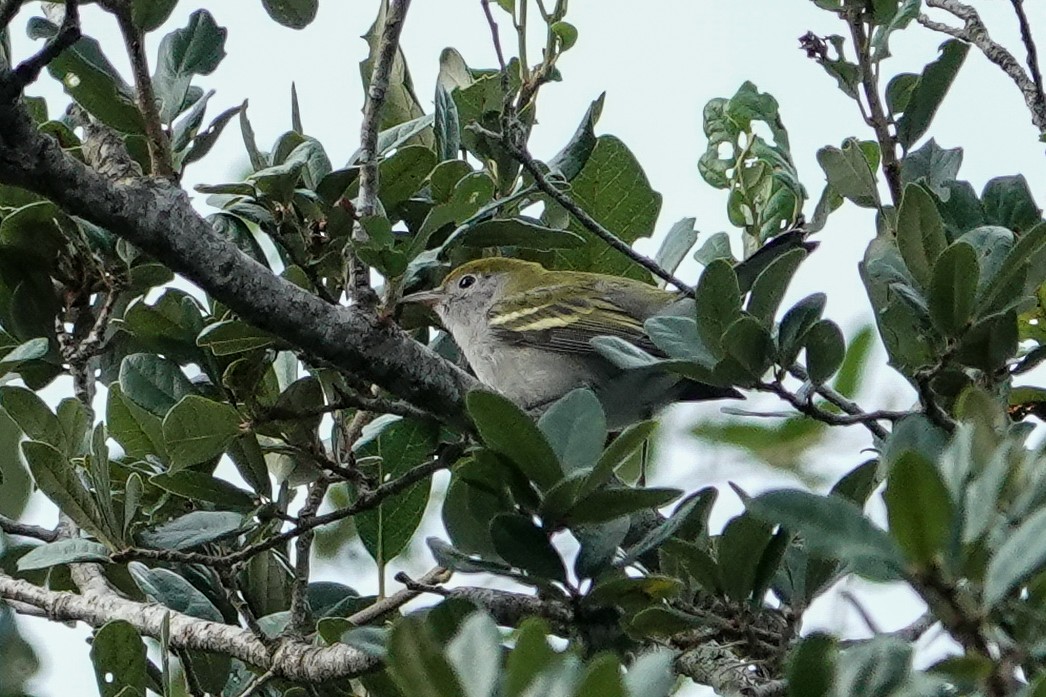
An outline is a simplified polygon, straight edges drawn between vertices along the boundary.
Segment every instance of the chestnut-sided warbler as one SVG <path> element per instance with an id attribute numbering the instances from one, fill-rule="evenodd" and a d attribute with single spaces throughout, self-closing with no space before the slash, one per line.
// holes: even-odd
<path id="1" fill-rule="evenodd" d="M 618 368 L 596 351 L 590 340 L 600 336 L 617 336 L 655 355 L 662 355 L 644 331 L 644 320 L 659 314 L 692 314 L 693 300 L 637 280 L 596 273 L 545 270 L 540 264 L 511 258 L 483 258 L 452 269 L 437 289 L 410 294 L 401 300 L 423 304 L 433 309 L 455 340 L 479 380 L 529 411 L 546 406 L 576 387 L 588 386 L 600 397 L 612 429 L 648 417 L 665 405 L 676 402 L 741 396 L 735 390 L 698 383 L 663 370 Z"/>

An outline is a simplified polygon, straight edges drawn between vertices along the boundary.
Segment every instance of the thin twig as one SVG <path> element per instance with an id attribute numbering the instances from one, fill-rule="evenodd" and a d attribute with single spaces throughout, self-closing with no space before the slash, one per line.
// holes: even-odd
<path id="1" fill-rule="evenodd" d="M 133 21 L 129 4 L 124 3 L 114 10 L 131 64 L 135 82 L 138 106 L 143 118 L 151 164 L 151 175 L 177 182 L 177 175 L 173 167 L 170 140 L 164 130 L 158 109 L 145 51 L 143 34 Z"/>
<path id="2" fill-rule="evenodd" d="M 399 38 L 411 0 L 390 0 L 379 40 L 373 67 L 368 86 L 361 127 L 359 196 L 356 207 L 357 219 L 353 229 L 353 240 L 357 243 L 365 243 L 370 237 L 360 221 L 380 211 L 378 152 L 377 144 L 382 112 L 385 105 L 392 67 L 399 50 Z M 357 302 L 374 305 L 377 299 L 370 286 L 367 268 L 354 254 L 350 254 L 349 264 L 350 268 L 349 288 L 351 297 Z"/>
<path id="3" fill-rule="evenodd" d="M 290 610 L 291 618 L 289 629 L 293 636 L 304 636 L 308 633 L 311 613 L 307 592 L 311 569 L 311 551 L 315 533 L 309 529 L 298 537 L 295 544 L 295 562 L 294 577 L 292 585 Z M 307 498 L 299 513 L 300 519 L 309 519 L 315 515 L 323 501 L 330 484 L 330 478 L 322 477 L 310 485 Z"/>
<path id="4" fill-rule="evenodd" d="M 778 381 L 760 383 L 755 386 L 758 390 L 775 394 L 793 406 L 796 410 L 809 417 L 822 422 L 831 426 L 839 426 L 862 425 L 879 438 L 886 438 L 890 432 L 877 422 L 881 421 L 895 421 L 906 416 L 908 412 L 883 411 L 862 412 L 855 414 L 838 414 L 822 409 L 808 399 L 804 399 L 793 393 L 786 388 Z"/>
<path id="5" fill-rule="evenodd" d="M 1044 91 L 1043 82 L 1037 54 L 1037 49 L 1028 19 L 1023 6 L 1024 0 L 1011 0 L 1019 25 L 1022 41 L 1025 46 L 1027 54 L 1026 61 L 1030 75 L 1038 93 L 1038 100 L 1041 105 L 1046 101 L 1046 95 Z"/>
<path id="6" fill-rule="evenodd" d="M 8 90 L 13 89 L 19 92 L 38 78 L 41 71 L 51 62 L 66 49 L 76 43 L 81 37 L 78 0 L 66 0 L 64 17 L 56 34 L 46 42 L 43 48 L 38 52 L 18 65 L 13 72 L 14 79 L 12 83 L 4 86 Z"/>
<path id="7" fill-rule="evenodd" d="M 277 421 L 309 419 L 346 409 L 360 409 L 381 414 L 390 414 L 429 421 L 433 417 L 428 413 L 400 400 L 392 400 L 374 396 L 367 396 L 343 392 L 339 400 L 312 409 L 295 410 L 286 408 L 272 407 L 265 410 L 264 414 L 253 420 L 254 425 Z"/>
<path id="8" fill-rule="evenodd" d="M 7 534 L 31 538 L 50 543 L 59 539 L 59 532 L 38 526 L 21 523 L 11 519 L 6 516 L 0 515 L 0 530 Z"/>
<path id="9" fill-rule="evenodd" d="M 392 611 L 397 609 L 422 594 L 423 590 L 407 587 L 366 607 L 347 618 L 349 622 L 357 626 L 361 626 L 372 623 Z M 444 583 L 450 578 L 451 572 L 441 567 L 435 567 L 419 578 L 417 582 L 427 585 Z"/>
<path id="10" fill-rule="evenodd" d="M 255 613 L 241 594 L 241 589 L 237 576 L 238 570 L 233 567 L 219 568 L 219 574 L 228 601 L 242 618 L 248 629 L 264 646 L 269 647 L 274 643 L 272 638 L 265 634 L 258 622 Z"/>
<path id="11" fill-rule="evenodd" d="M 673 285 L 682 293 L 692 298 L 696 296 L 694 289 L 679 279 L 652 260 L 640 254 L 597 221 L 575 202 L 571 197 L 551 183 L 527 149 L 525 143 L 519 142 L 506 131 L 495 133 L 473 122 L 468 128 L 486 137 L 500 141 L 513 158 L 532 176 L 536 187 L 555 201 L 577 219 L 580 224 L 612 248 L 624 255 L 659 278 Z"/>
<path id="12" fill-rule="evenodd" d="M 1041 87 L 1027 74 L 1018 61 L 1009 50 L 992 40 L 986 26 L 974 8 L 956 0 L 926 0 L 927 6 L 946 11 L 964 22 L 963 28 L 956 28 L 941 22 L 936 21 L 923 14 L 918 15 L 917 21 L 926 28 L 954 37 L 972 44 L 978 48 L 988 60 L 996 64 L 1015 84 L 1021 92 L 1031 115 L 1031 120 L 1041 133 L 1046 133 L 1046 105 Z"/>
<path id="13" fill-rule="evenodd" d="M 864 410 L 854 402 L 845 397 L 828 385 L 820 385 L 815 388 L 816 393 L 848 415 L 853 416 L 859 416 L 865 414 Z M 877 424 L 874 419 L 863 424 L 876 436 L 884 440 L 890 433 Z M 809 375 L 803 367 L 798 365 L 794 365 L 787 370 L 792 376 L 805 382 L 809 380 Z M 897 412 L 880 412 L 886 415 L 883 420 L 894 420 L 889 417 L 890 414 L 901 414 Z"/>
<path id="14" fill-rule="evenodd" d="M 889 124 L 879 94 L 877 79 L 872 66 L 869 43 L 864 24 L 863 13 L 852 10 L 847 12 L 846 18 L 850 29 L 858 62 L 863 89 L 869 110 L 867 122 L 874 132 L 880 148 L 883 174 L 888 186 L 894 206 L 899 206 L 902 194 L 900 168 L 896 152 L 897 140 L 890 131 Z"/>
<path id="15" fill-rule="evenodd" d="M 500 40 L 499 29 L 497 24 L 493 17 L 490 7 L 490 0 L 480 0 L 485 15 L 491 32 L 492 41 L 504 81 L 507 79 L 506 71 L 507 65 L 503 52 Z"/>
<path id="16" fill-rule="evenodd" d="M 0 4 L 0 30 L 7 28 L 22 6 L 24 0 L 6 0 Z"/>
<path id="17" fill-rule="evenodd" d="M 170 550 L 155 550 L 139 548 L 130 548 L 114 553 L 111 558 L 118 563 L 136 559 L 141 560 L 168 561 L 222 567 L 241 563 L 260 553 L 280 546 L 306 532 L 353 516 L 376 507 L 390 497 L 396 495 L 440 470 L 450 468 L 460 451 L 452 448 L 453 456 L 444 455 L 414 468 L 394 479 L 381 485 L 370 491 L 363 491 L 355 501 L 347 507 L 300 521 L 295 527 L 227 555 L 218 555 Z"/>

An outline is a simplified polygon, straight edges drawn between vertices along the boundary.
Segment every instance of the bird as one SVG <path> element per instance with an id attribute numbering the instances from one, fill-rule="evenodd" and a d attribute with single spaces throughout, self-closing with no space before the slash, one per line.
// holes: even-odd
<path id="1" fill-rule="evenodd" d="M 672 402 L 742 397 L 734 388 L 703 384 L 654 366 L 627 370 L 615 366 L 594 347 L 592 339 L 603 336 L 618 337 L 652 355 L 665 356 L 645 332 L 644 321 L 658 314 L 693 314 L 693 299 L 634 279 L 590 272 L 549 270 L 534 262 L 508 257 L 488 257 L 468 262 L 450 271 L 437 288 L 405 295 L 402 301 L 430 307 L 453 338 L 478 379 L 528 412 L 539 412 L 575 388 L 588 387 L 601 399 L 610 428 L 619 428 L 654 415 L 661 408 Z"/>

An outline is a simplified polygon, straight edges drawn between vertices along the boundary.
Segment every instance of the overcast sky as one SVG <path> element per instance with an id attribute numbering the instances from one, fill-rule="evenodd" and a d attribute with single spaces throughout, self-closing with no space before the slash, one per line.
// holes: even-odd
<path id="1" fill-rule="evenodd" d="M 632 149 L 664 200 L 657 228 L 661 235 L 680 217 L 694 216 L 704 236 L 725 229 L 737 236 L 726 220 L 724 193 L 705 185 L 695 165 L 705 146 L 700 114 L 708 99 L 732 95 L 745 79 L 777 97 L 801 178 L 815 201 L 824 181 L 814 156 L 818 148 L 850 137 L 871 138 L 854 105 L 798 47 L 797 38 L 810 29 L 820 35 L 845 32 L 841 23 L 806 0 L 661 0 L 646 3 L 617 0 L 573 0 L 568 18 L 579 30 L 579 41 L 558 63 L 565 81 L 543 87 L 531 150 L 539 158 L 551 156 L 567 141 L 591 101 L 604 91 L 608 94 L 597 132 L 617 135 Z M 249 98 L 251 121 L 263 150 L 290 125 L 290 84 L 296 82 L 305 132 L 320 139 L 337 167 L 357 148 L 362 96 L 357 63 L 367 54 L 362 36 L 372 21 L 378 0 L 323 1 L 316 22 L 300 33 L 277 25 L 266 16 L 259 1 L 206 3 L 220 25 L 228 27 L 227 57 L 215 73 L 195 83 L 216 90 L 209 116 Z M 1018 90 L 978 53 L 972 50 L 929 134 L 943 147 L 963 146 L 966 155 L 961 173 L 978 190 L 992 177 L 1023 172 L 1041 206 L 1046 199 L 1043 151 Z M 401 40 L 420 100 L 430 109 L 440 50 L 448 46 L 457 48 L 471 67 L 494 67 L 496 61 L 479 0 L 414 0 Z M 850 332 L 871 319 L 856 265 L 875 230 L 870 212 L 846 204 L 817 237 L 823 243 L 801 269 L 789 295 L 794 300 L 818 289 L 829 292 L 827 314 Z M 754 492 L 789 480 L 743 464 L 733 453 L 708 450 L 680 436 L 665 450 L 655 483 L 693 488 L 731 480 Z M 83 625 L 73 629 L 37 621 L 22 621 L 27 635 L 34 638 L 45 667 L 34 686 L 37 695 L 80 694 L 91 675 Z M 243 172 L 246 156 L 234 121 L 207 159 L 190 167 L 184 184 L 225 182 Z M 919 72 L 945 38 L 915 26 L 892 39 L 893 58 L 884 65 L 884 78 L 902 71 Z M 819 454 L 818 468 L 841 473 L 861 462 L 870 439 L 856 427 L 834 438 Z M 905 593 L 859 585 L 886 630 L 904 624 L 918 614 L 920 606 Z M 908 406 L 914 395 L 888 368 L 882 368 L 860 401 L 868 408 Z M 83 32 L 99 39 L 113 62 L 130 78 L 115 22 L 89 5 L 83 12 Z M 977 5 L 994 37 L 1023 56 L 1008 3 L 982 1 Z M 373 567 L 358 558 L 323 570 L 328 578 L 348 578 L 363 592 L 374 592 Z M 861 630 L 845 603 L 825 603 L 811 619 L 813 625 L 845 631 Z M 148 39 L 151 61 L 163 33 L 186 24 L 189 14 L 204 3 L 182 0 L 167 24 Z M 38 6 L 28 3 L 11 27 L 16 61 L 34 49 L 22 28 Z M 48 97 L 52 115 L 60 112 L 66 101 L 59 85 L 46 78 L 28 91 Z M 1046 28 L 1046 9 L 1040 2 L 1026 4 L 1033 25 Z M 420 548 L 405 565 L 415 573 L 432 565 Z M 737 508 L 727 495 L 715 515 L 719 524 Z M 495 8 L 507 52 L 510 48 L 508 17 Z M 684 279 L 696 280 L 700 268 L 691 260 L 679 272 Z M 34 511 L 42 523 L 53 524 L 53 509 L 37 505 Z M 695 413 L 676 410 L 672 423 L 688 423 Z M 657 241 L 640 247 L 652 251 Z"/>

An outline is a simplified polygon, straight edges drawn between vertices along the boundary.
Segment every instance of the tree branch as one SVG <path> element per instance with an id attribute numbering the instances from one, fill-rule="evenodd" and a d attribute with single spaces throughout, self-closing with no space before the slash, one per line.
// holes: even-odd
<path id="1" fill-rule="evenodd" d="M 696 296 L 694 289 L 664 269 L 654 261 L 637 252 L 597 221 L 567 195 L 551 183 L 528 151 L 525 142 L 518 142 L 506 128 L 501 134 L 489 130 L 473 122 L 467 128 L 486 137 L 500 141 L 512 157 L 533 177 L 536 187 L 555 201 L 577 219 L 580 224 L 613 249 L 624 255 L 657 277 L 675 286 L 682 293 L 692 298 Z"/>
<path id="2" fill-rule="evenodd" d="M 385 105 L 391 70 L 399 50 L 399 38 L 411 0 L 390 0 L 379 39 L 372 72 L 367 88 L 367 98 L 364 106 L 361 129 L 359 193 L 356 208 L 357 218 L 353 228 L 353 243 L 364 243 L 370 238 L 362 223 L 363 219 L 377 214 L 381 207 L 378 197 L 379 187 L 378 149 L 377 144 L 382 112 Z M 370 307 L 376 305 L 376 297 L 369 284 L 369 271 L 353 252 L 349 258 L 350 274 L 350 297 Z"/>
<path id="3" fill-rule="evenodd" d="M 315 682 L 355 676 L 377 668 L 380 664 L 377 659 L 347 645 L 337 644 L 320 648 L 304 642 L 287 639 L 280 641 L 272 651 L 248 631 L 238 627 L 195 618 L 154 603 L 139 603 L 111 594 L 86 593 L 79 595 L 63 591 L 51 591 L 0 573 L 0 598 L 42 609 L 52 621 L 81 621 L 96 629 L 113 620 L 125 620 L 144 636 L 160 639 L 164 619 L 170 617 L 170 644 L 173 648 L 208 651 L 226 654 L 250 664 L 292 680 Z"/>
<path id="4" fill-rule="evenodd" d="M 1031 78 L 1038 94 L 1038 100 L 1040 104 L 1046 103 L 1046 95 L 1044 91 L 1043 82 L 1037 54 L 1037 49 L 1028 19 L 1023 6 L 1024 0 L 1011 0 L 1018 21 L 1021 37 L 1026 49 L 1027 56 L 1026 61 Z"/>
<path id="5" fill-rule="evenodd" d="M 143 118 L 151 164 L 151 175 L 176 181 L 177 177 L 173 167 L 169 136 L 164 131 L 157 106 L 141 30 L 134 25 L 129 4 L 124 4 L 113 9 L 123 37 L 134 75 L 138 106 Z"/>
<path id="6" fill-rule="evenodd" d="M 52 530 L 34 525 L 25 524 L 11 519 L 6 516 L 0 515 L 0 529 L 6 534 L 31 538 L 40 540 L 44 542 L 53 542 L 59 539 L 59 534 L 56 530 Z"/>
<path id="7" fill-rule="evenodd" d="M 390 321 L 354 307 L 333 307 L 314 295 L 277 276 L 219 236 L 193 209 L 186 194 L 165 180 L 111 182 L 62 151 L 53 139 L 36 131 L 23 106 L 11 96 L 11 78 L 0 77 L 0 93 L 9 97 L 0 101 L 0 180 L 48 197 L 67 212 L 93 222 L 151 254 L 174 271 L 185 276 L 253 325 L 282 337 L 311 354 L 357 374 L 445 420 L 461 425 L 467 424 L 462 407 L 464 393 L 478 386 L 476 380 L 417 342 Z"/>
<path id="8" fill-rule="evenodd" d="M 1041 77 L 1038 83 L 1028 76 L 1018 61 L 1006 48 L 992 40 L 986 26 L 974 8 L 956 0 L 926 0 L 927 6 L 946 11 L 964 22 L 964 27 L 960 29 L 931 19 L 923 13 L 918 16 L 917 21 L 926 28 L 954 37 L 972 44 L 980 50 L 988 60 L 996 64 L 1011 79 L 1021 92 L 1031 115 L 1031 120 L 1041 133 L 1046 133 L 1046 104 L 1041 85 Z"/>
<path id="9" fill-rule="evenodd" d="M 414 588 L 408 587 L 377 601 L 371 605 L 355 613 L 347 618 L 349 622 L 357 626 L 363 626 L 379 619 L 409 602 L 426 591 Z M 451 577 L 451 572 L 441 567 L 435 567 L 418 579 L 416 583 L 427 585 L 445 583 Z"/>
<path id="10" fill-rule="evenodd" d="M 846 20 L 850 30 L 860 70 L 862 86 L 869 109 L 867 123 L 873 129 L 880 148 L 883 174 L 888 186 L 894 206 L 900 206 L 902 192 L 899 161 L 896 154 L 897 141 L 889 128 L 889 121 L 886 116 L 879 94 L 876 75 L 872 66 L 868 39 L 863 21 L 863 13 L 854 10 L 846 11 Z"/>
<path id="11" fill-rule="evenodd" d="M 0 100 L 6 101 L 17 97 L 25 87 L 35 81 L 43 69 L 67 48 L 76 43 L 81 37 L 78 0 L 66 0 L 63 20 L 56 34 L 46 42 L 41 50 L 21 63 L 10 73 L 0 79 Z M 11 10 L 4 6 L 1 19 L 0 28 L 4 28 L 12 19 L 20 4 L 19 2 L 13 2 Z"/>
<path id="12" fill-rule="evenodd" d="M 708 641 L 679 655 L 675 663 L 676 672 L 689 677 L 697 683 L 710 686 L 717 694 L 739 694 L 751 697 L 778 697 L 786 694 L 787 686 L 784 680 L 760 679 L 760 673 L 751 670 L 751 662 L 742 660 L 727 646 L 715 641 Z"/>
<path id="13" fill-rule="evenodd" d="M 157 550 L 130 548 L 113 554 L 112 559 L 115 563 L 135 559 L 178 562 L 216 567 L 225 567 L 244 562 L 257 554 L 284 544 L 304 533 L 325 525 L 336 522 L 374 508 L 390 497 L 431 476 L 434 472 L 450 467 L 457 455 L 453 457 L 439 457 L 416 467 L 396 478 L 369 491 L 362 491 L 352 504 L 332 512 L 303 519 L 294 527 L 227 555 L 215 555 L 193 552 L 183 552 L 175 550 Z"/>

